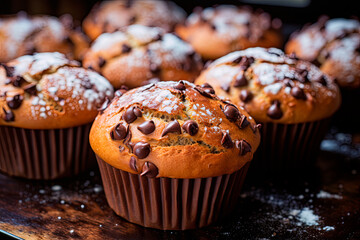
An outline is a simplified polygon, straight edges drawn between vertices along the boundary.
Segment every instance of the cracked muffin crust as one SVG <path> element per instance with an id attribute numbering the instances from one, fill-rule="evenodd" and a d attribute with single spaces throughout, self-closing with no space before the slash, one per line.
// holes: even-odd
<path id="1" fill-rule="evenodd" d="M 287 44 L 285 49 L 287 53 L 295 53 L 298 58 L 310 61 L 318 65 L 321 70 L 330 76 L 334 78 L 341 87 L 359 89 L 360 87 L 360 24 L 358 20 L 350 19 L 343 19 L 339 18 L 335 19 L 329 19 L 326 17 L 321 17 L 318 22 L 313 24 L 314 25 L 304 27 L 301 31 L 294 33 Z"/>
<path id="2" fill-rule="evenodd" d="M 35 53 L 37 54 L 23 56 L 4 64 L 0 64 L 0 125 L 18 127 L 32 129 L 51 129 L 68 128 L 85 124 L 92 122 L 97 114 L 97 108 L 100 107 L 104 100 L 113 96 L 113 89 L 110 83 L 96 72 L 82 68 L 78 62 L 69 60 L 62 54 L 57 53 Z"/>
<path id="3" fill-rule="evenodd" d="M 147 26 L 160 27 L 168 32 L 172 30 L 176 24 L 184 21 L 186 13 L 174 3 L 170 1 L 146 0 L 125 0 L 123 1 L 105 1 L 100 4 L 95 6 L 87 17 L 83 20 L 83 28 L 87 35 L 93 40 L 103 33 L 116 31 L 123 27 L 124 27 L 134 24 L 138 24 Z"/>
<path id="4" fill-rule="evenodd" d="M 184 79 L 193 82 L 200 72 L 202 67 L 202 63 L 199 55 L 195 53 L 191 45 L 183 41 L 175 35 L 170 33 L 165 33 L 161 28 L 138 25 L 132 25 L 120 31 L 112 33 L 105 33 L 99 36 L 93 44 L 84 58 L 83 63 L 84 67 L 91 68 L 97 71 L 107 78 L 115 88 L 120 88 L 121 85 L 125 85 L 130 88 L 138 87 L 152 82 L 161 81 L 174 81 Z"/>
<path id="5" fill-rule="evenodd" d="M 291 124 L 316 121 L 330 117 L 339 108 L 341 100 L 340 92 L 334 81 L 309 62 L 298 60 L 294 57 L 285 55 L 281 50 L 273 48 L 250 48 L 243 51 L 234 52 L 223 57 L 213 62 L 199 77 L 196 81 L 196 84 L 202 84 L 206 83 L 211 84 L 218 95 L 229 99 L 239 106 L 243 106 L 256 121 L 263 122 L 271 122 L 287 124 Z"/>
<path id="6" fill-rule="evenodd" d="M 92 127 L 90 134 L 90 143 L 94 151 L 99 157 L 112 166 L 124 171 L 150 177 L 189 178 L 202 178 L 218 176 L 235 172 L 241 168 L 252 159 L 253 155 L 259 144 L 260 138 L 258 127 L 253 119 L 242 108 L 238 108 L 228 102 L 219 99 L 210 85 L 197 86 L 186 81 L 175 82 L 170 81 L 151 84 L 126 92 L 119 90 L 115 93 L 115 97 L 105 110 L 98 115 Z"/>
<path id="7" fill-rule="evenodd" d="M 194 11 L 187 19 L 184 25 L 177 25 L 176 32 L 181 38 L 190 43 L 199 54 L 205 59 L 215 59 L 225 55 L 233 51 L 245 49 L 251 47 L 281 47 L 282 39 L 279 30 L 282 24 L 280 19 L 271 19 L 270 15 L 260 10 L 253 11 L 250 7 L 238 7 L 230 5 L 222 5 L 215 7 L 211 7 L 203 9 L 199 8 L 194 9 Z"/>
<path id="8" fill-rule="evenodd" d="M 28 16 L 22 12 L 15 16 L 0 17 L 0 62 L 6 62 L 21 56 L 34 53 L 35 52 L 60 52 L 65 54 L 72 59 L 82 59 L 83 55 L 89 46 L 89 43 L 87 37 L 79 31 L 73 29 L 73 21 L 71 15 L 65 15 L 60 19 L 50 16 L 43 15 L 33 16 Z"/>

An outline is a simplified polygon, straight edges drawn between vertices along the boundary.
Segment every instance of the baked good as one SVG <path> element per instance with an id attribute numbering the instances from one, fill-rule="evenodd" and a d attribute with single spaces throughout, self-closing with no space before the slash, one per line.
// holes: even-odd
<path id="1" fill-rule="evenodd" d="M 83 63 L 85 67 L 94 69 L 107 78 L 115 88 L 125 85 L 130 88 L 138 87 L 153 82 L 185 79 L 193 82 L 200 72 L 202 67 L 201 58 L 196 54 L 191 46 L 173 34 L 164 32 L 161 28 L 155 27 L 148 27 L 140 25 L 131 25 L 123 30 L 112 33 L 104 33 L 97 38 L 85 56 Z"/>
<path id="2" fill-rule="evenodd" d="M 86 34 L 93 40 L 103 33 L 116 31 L 124 27 L 134 24 L 163 28 L 167 32 L 171 31 L 177 23 L 184 21 L 186 14 L 183 10 L 174 3 L 170 1 L 148 0 L 125 0 L 123 1 L 105 1 L 98 5 L 95 5 L 87 17 L 83 20 L 83 27 Z"/>
<path id="3" fill-rule="evenodd" d="M 96 72 L 82 68 L 78 62 L 69 60 L 61 53 L 37 53 L 36 54 L 23 56 L 0 66 L 0 170 L 10 175 L 15 176 L 36 179 L 52 179 L 76 174 L 85 169 L 92 163 L 91 158 L 92 153 L 88 141 L 88 136 L 92 122 L 97 114 L 97 110 L 105 99 L 113 97 L 113 89 L 110 83 Z"/>
<path id="4" fill-rule="evenodd" d="M 118 90 L 113 101 L 102 114 L 99 114 L 93 125 L 90 135 L 90 143 L 97 156 L 105 191 L 109 204 L 117 214 L 132 222 L 148 227 L 163 229 L 187 229 L 205 226 L 213 222 L 223 214 L 228 213 L 232 208 L 252 157 L 259 144 L 259 130 L 254 120 L 242 108 L 238 108 L 229 102 L 220 100 L 214 93 L 210 85 L 197 86 L 186 81 L 175 82 L 170 81 L 151 84 L 125 92 Z"/>
<path id="5" fill-rule="evenodd" d="M 21 56 L 34 53 L 35 52 L 60 52 L 65 54 L 70 58 L 80 60 L 88 47 L 90 46 L 86 36 L 79 31 L 72 28 L 72 18 L 68 15 L 63 16 L 63 22 L 55 17 L 43 15 L 29 16 L 22 12 L 14 16 L 13 15 L 0 18 L 0 62 L 6 62 Z"/>
<path id="6" fill-rule="evenodd" d="M 271 19 L 270 15 L 260 10 L 254 11 L 249 7 L 238 7 L 230 5 L 220 5 L 203 9 L 197 7 L 192 14 L 187 19 L 185 24 L 176 27 L 176 33 L 182 38 L 193 46 L 195 50 L 205 59 L 216 59 L 233 51 L 245 49 L 251 47 L 281 47 L 282 42 L 282 38 L 279 30 L 282 24 L 280 19 Z"/>
<path id="7" fill-rule="evenodd" d="M 327 122 L 340 106 L 341 98 L 339 90 L 333 80 L 312 64 L 286 55 L 280 49 L 250 48 L 245 50 L 231 53 L 213 62 L 196 80 L 196 84 L 211 84 L 218 95 L 230 100 L 239 107 L 243 107 L 255 120 L 263 124 L 262 141 L 262 160 L 266 168 L 281 169 L 287 166 L 299 167 L 315 156 L 321 140 L 327 128 Z M 280 141 L 280 144 L 274 144 L 274 141 Z"/>

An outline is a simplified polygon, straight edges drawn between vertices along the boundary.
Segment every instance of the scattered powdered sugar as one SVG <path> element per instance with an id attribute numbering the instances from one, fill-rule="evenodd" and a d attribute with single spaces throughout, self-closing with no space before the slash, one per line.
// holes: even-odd
<path id="1" fill-rule="evenodd" d="M 156 27 L 149 27 L 141 25 L 132 25 L 127 28 L 127 34 L 128 34 L 137 41 L 141 44 L 145 44 L 150 42 L 158 38 L 158 36 L 162 34 L 163 32 L 164 31 L 160 28 Z"/>
<path id="2" fill-rule="evenodd" d="M 335 227 L 331 226 L 326 226 L 321 229 L 325 231 L 330 231 L 335 230 Z"/>
<path id="3" fill-rule="evenodd" d="M 313 211 L 307 207 L 306 207 L 301 210 L 296 210 L 298 209 L 291 210 L 289 214 L 292 216 L 296 217 L 303 223 L 309 226 L 315 226 L 319 225 L 318 220 L 319 222 L 319 216 L 315 215 Z"/>
<path id="4" fill-rule="evenodd" d="M 126 35 L 122 32 L 116 32 L 112 33 L 104 33 L 102 34 L 96 39 L 91 48 L 94 51 L 100 51 L 108 49 L 112 49 L 118 44 L 126 41 L 127 39 Z"/>
<path id="5" fill-rule="evenodd" d="M 268 93 L 276 94 L 280 91 L 283 86 L 283 84 L 279 82 L 277 83 L 276 83 L 269 85 L 265 87 L 264 86 L 264 91 Z"/>
<path id="6" fill-rule="evenodd" d="M 259 82 L 263 85 L 268 85 L 273 83 L 278 80 L 282 80 L 286 77 L 290 78 L 294 78 L 294 70 L 288 65 L 275 65 L 267 63 L 261 63 L 254 67 L 254 72 L 258 77 Z"/>
<path id="7" fill-rule="evenodd" d="M 360 30 L 360 23 L 356 20 L 352 19 L 336 18 L 335 19 L 331 19 L 326 22 L 325 27 L 329 39 L 332 39 L 338 36 L 344 32 L 349 32 L 357 30 Z"/>
<path id="8" fill-rule="evenodd" d="M 337 194 L 333 194 L 326 192 L 322 190 L 316 195 L 317 198 L 328 199 L 342 199 L 342 196 L 341 196 Z"/>

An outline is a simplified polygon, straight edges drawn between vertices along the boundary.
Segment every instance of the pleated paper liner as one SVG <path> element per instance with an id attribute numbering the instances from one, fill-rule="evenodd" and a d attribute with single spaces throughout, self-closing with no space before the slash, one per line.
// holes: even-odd
<path id="1" fill-rule="evenodd" d="M 37 130 L 26 129 L 4 126 L 0 126 L 0 170 L 5 173 L 11 176 L 21 177 L 31 179 L 35 179 L 44 180 L 75 176 L 80 173 L 95 165 L 96 166 L 95 156 L 90 146 L 88 138 L 91 126 L 91 124 L 65 129 Z"/>
<path id="2" fill-rule="evenodd" d="M 291 169 L 302 169 L 314 164 L 319 151 L 321 142 L 329 128 L 330 123 L 330 119 L 325 119 L 319 121 L 295 124 L 262 123 L 261 143 L 257 151 L 254 156 L 251 166 L 250 174 L 259 170 L 263 171 L 276 172 Z"/>
<path id="3" fill-rule="evenodd" d="M 129 173 L 115 168 L 110 165 L 98 157 L 97 157 L 107 200 L 111 208 L 120 216 L 131 222 L 147 227 L 166 230 L 182 230 L 200 228 L 211 224 L 230 213 L 234 208 L 236 203 L 249 166 L 249 163 L 234 173 L 217 177 L 190 179 L 152 178 Z"/>

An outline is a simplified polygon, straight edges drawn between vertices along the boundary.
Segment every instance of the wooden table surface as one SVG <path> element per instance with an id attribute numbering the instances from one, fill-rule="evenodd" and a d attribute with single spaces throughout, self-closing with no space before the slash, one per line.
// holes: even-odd
<path id="1" fill-rule="evenodd" d="M 316 168 L 297 173 L 290 173 L 286 176 L 282 175 L 259 177 L 254 173 L 247 178 L 238 206 L 231 217 L 226 220 L 202 229 L 187 231 L 163 231 L 144 228 L 128 222 L 115 215 L 107 205 L 98 170 L 93 170 L 77 178 L 60 180 L 47 182 L 18 179 L 0 175 L 0 229 L 25 239 L 360 239 L 360 141 L 358 135 L 343 134 L 333 130 L 322 144 L 322 150 L 318 159 Z M 1 234 L 0 239 L 6 239 Z"/>

